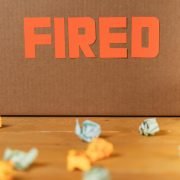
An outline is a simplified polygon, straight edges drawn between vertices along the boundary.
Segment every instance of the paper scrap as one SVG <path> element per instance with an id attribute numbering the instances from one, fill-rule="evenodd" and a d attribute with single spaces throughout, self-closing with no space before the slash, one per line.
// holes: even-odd
<path id="1" fill-rule="evenodd" d="M 13 163 L 15 169 L 20 170 L 25 170 L 30 167 L 37 157 L 38 155 L 38 150 L 35 148 L 32 149 L 28 152 L 26 152 L 18 150 L 13 150 L 8 148 L 7 150 L 6 148 L 3 158 L 4 160 L 12 162 L 12 165 Z"/>
<path id="2" fill-rule="evenodd" d="M 13 180 L 14 179 L 15 171 L 14 172 L 12 163 L 5 161 L 0 161 L 0 180 Z"/>
<path id="3" fill-rule="evenodd" d="M 100 167 L 93 167 L 93 168 L 83 174 L 83 180 L 109 180 L 111 179 L 110 174 L 110 173 L 107 169 Z"/>
<path id="4" fill-rule="evenodd" d="M 85 152 L 82 151 L 82 152 L 74 150 L 70 150 L 67 157 L 67 167 L 68 171 L 73 171 L 77 169 L 84 171 L 86 171 L 90 169 L 91 168 L 91 164 L 90 160 L 87 156 Z"/>
<path id="5" fill-rule="evenodd" d="M 85 120 L 82 124 L 82 127 L 81 127 L 79 122 L 77 118 L 76 123 L 75 130 L 75 134 L 81 139 L 87 142 L 90 142 L 95 138 L 99 137 L 101 133 L 101 126 L 98 124 L 89 120 Z"/>
<path id="6" fill-rule="evenodd" d="M 145 119 L 141 124 L 139 127 L 139 131 L 141 135 L 149 136 L 154 135 L 158 132 L 160 131 L 160 129 L 157 121 L 156 118 L 147 118 L 149 119 Z"/>
<path id="7" fill-rule="evenodd" d="M 86 152 L 87 156 L 90 158 L 91 162 L 95 162 L 95 161 L 103 159 L 108 157 L 113 153 L 114 149 L 113 144 L 101 138 L 97 138 L 93 139 L 91 143 L 88 146 Z"/>

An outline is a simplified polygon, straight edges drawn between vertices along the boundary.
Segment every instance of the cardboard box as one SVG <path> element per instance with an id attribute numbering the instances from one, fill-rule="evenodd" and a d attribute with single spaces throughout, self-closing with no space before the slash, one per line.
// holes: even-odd
<path id="1" fill-rule="evenodd" d="M 180 5 L 180 0 L 87 0 L 29 0 L 25 1 L 21 0 L 0 0 L 0 70 L 1 74 L 0 79 L 0 115 L 102 115 L 137 116 L 142 115 L 151 116 L 176 116 L 180 115 L 180 33 L 180 13 L 179 9 Z M 141 51 L 139 57 L 135 57 L 138 51 L 132 49 L 132 45 L 139 36 L 132 33 L 133 29 L 135 31 L 141 26 L 133 24 L 133 17 L 153 18 L 159 21 L 159 47 L 155 43 L 158 54 L 151 57 L 140 56 L 147 51 Z M 114 53 L 110 58 L 105 57 L 109 52 L 102 48 L 107 40 L 107 36 L 103 36 L 105 31 L 101 18 L 112 18 L 117 16 L 116 20 L 121 20 L 117 23 L 117 28 L 108 30 L 110 34 L 121 34 L 121 42 L 126 41 L 122 34 L 127 33 L 127 43 L 111 43 L 110 48 L 123 48 L 122 54 L 125 58 L 118 58 Z M 81 50 L 78 58 L 77 47 L 73 46 L 77 39 L 73 34 L 75 28 L 74 21 L 69 22 L 69 18 L 85 18 L 89 19 L 89 26 L 94 28 L 84 29 L 80 28 L 78 32 L 82 35 L 90 31 L 91 36 L 89 43 L 94 56 L 91 52 L 83 52 L 89 49 Z M 142 37 L 142 41 L 143 47 L 149 48 L 150 39 L 149 38 L 151 33 L 151 40 L 158 42 L 158 34 L 150 32 L 151 29 L 143 28 Z M 35 56 L 33 59 L 33 45 L 27 42 L 33 42 L 34 34 L 39 35 L 43 35 L 44 40 L 40 38 L 39 43 L 43 42 L 50 45 L 39 45 L 35 46 Z M 32 22 L 28 21 L 37 18 L 45 18 L 44 24 Z M 41 28 L 35 28 L 34 32 L 29 30 L 35 24 L 43 27 Z M 118 19 L 118 17 L 125 17 L 126 22 L 122 23 L 124 19 Z M 114 42 L 120 39 L 112 38 Z M 128 50 L 128 56 L 126 59 L 126 50 Z M 56 58 L 56 57 L 65 56 L 64 58 Z M 58 47 L 60 51 L 54 50 Z M 64 32 L 66 36 L 61 36 Z M 88 53 L 90 57 L 85 57 Z M 64 28 L 62 22 L 64 19 Z M 109 22 L 105 20 L 104 23 Z"/>

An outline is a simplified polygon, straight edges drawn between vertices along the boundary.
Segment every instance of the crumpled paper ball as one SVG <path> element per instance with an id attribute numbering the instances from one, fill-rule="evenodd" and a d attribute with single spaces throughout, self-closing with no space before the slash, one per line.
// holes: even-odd
<path id="1" fill-rule="evenodd" d="M 77 118 L 76 123 L 75 130 L 75 134 L 81 139 L 87 142 L 90 142 L 95 138 L 99 137 L 101 133 L 101 126 L 97 123 L 93 122 L 89 120 L 86 120 L 82 123 L 82 127 L 80 124 Z"/>
<path id="2" fill-rule="evenodd" d="M 139 127 L 139 131 L 141 135 L 150 136 L 155 135 L 158 131 L 159 133 L 160 129 L 157 121 L 156 118 L 149 118 L 147 119 L 146 119 L 141 123 Z"/>
<path id="3" fill-rule="evenodd" d="M 37 157 L 38 155 L 38 150 L 35 148 L 32 149 L 28 152 L 21 151 L 19 150 L 14 150 L 9 148 L 5 150 L 3 158 L 4 160 L 9 161 L 13 164 L 15 169 L 20 170 L 25 170 L 30 167 Z"/>
<path id="4" fill-rule="evenodd" d="M 114 148 L 113 144 L 101 138 L 96 138 L 94 139 L 93 139 L 91 143 L 88 146 L 86 152 L 87 156 L 90 158 L 91 162 L 95 162 L 95 161 L 103 159 L 108 157 L 113 153 L 114 149 Z"/>
<path id="5" fill-rule="evenodd" d="M 83 180 L 109 180 L 111 179 L 109 171 L 107 169 L 100 167 L 94 167 L 88 171 L 86 171 L 83 175 Z"/>
<path id="6" fill-rule="evenodd" d="M 73 171 L 77 169 L 84 171 L 86 171 L 90 169 L 91 168 L 91 164 L 90 160 L 86 154 L 86 153 L 82 151 L 71 150 L 68 152 L 67 161 L 67 167 L 68 171 Z"/>
<path id="7" fill-rule="evenodd" d="M 0 180 L 13 180 L 14 179 L 15 171 L 13 169 L 13 164 L 10 162 L 4 161 L 0 161 Z"/>

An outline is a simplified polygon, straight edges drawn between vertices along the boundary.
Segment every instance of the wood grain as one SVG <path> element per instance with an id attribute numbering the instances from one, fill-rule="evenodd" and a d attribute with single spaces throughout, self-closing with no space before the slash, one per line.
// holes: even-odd
<path id="1" fill-rule="evenodd" d="M 113 118 L 103 117 L 101 118 L 88 118 L 97 122 L 101 124 L 103 131 L 102 137 L 113 143 L 115 147 L 115 153 L 111 158 L 97 162 L 96 165 L 100 165 L 109 169 L 112 175 L 112 179 L 115 180 L 124 179 L 122 180 L 141 179 L 180 179 L 180 159 L 178 149 L 179 144 L 180 146 L 180 118 L 158 118 L 161 130 L 156 136 L 148 137 L 141 136 L 138 132 L 139 125 L 144 118 Z M 76 137 L 74 133 L 75 118 L 51 117 L 2 117 L 3 124 L 3 128 L 0 129 L 0 153 L 2 154 L 6 147 L 16 148 L 24 150 L 28 150 L 32 147 L 36 147 L 40 150 L 40 154 L 36 162 L 28 171 L 19 173 L 18 172 L 17 179 L 30 180 L 54 180 L 63 179 L 61 180 L 81 179 L 82 175 L 81 171 L 67 172 L 66 167 L 66 156 L 69 149 L 85 149 L 88 145 Z M 81 122 L 87 118 L 79 118 Z"/>

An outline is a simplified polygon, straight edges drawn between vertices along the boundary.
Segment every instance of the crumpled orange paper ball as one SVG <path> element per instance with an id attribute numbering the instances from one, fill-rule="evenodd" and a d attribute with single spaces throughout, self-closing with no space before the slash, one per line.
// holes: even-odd
<path id="1" fill-rule="evenodd" d="M 13 180 L 14 179 L 14 175 L 13 164 L 9 162 L 5 161 L 0 161 L 0 180 Z"/>
<path id="2" fill-rule="evenodd" d="M 81 171 L 86 171 L 90 169 L 91 168 L 91 164 L 90 160 L 86 154 L 86 153 L 82 151 L 70 150 L 68 154 L 67 161 L 67 167 L 68 171 L 72 171 L 76 169 L 83 170 Z"/>
<path id="3" fill-rule="evenodd" d="M 88 146 L 86 152 L 87 156 L 90 158 L 91 162 L 95 162 L 95 161 L 103 159 L 108 157 L 113 153 L 114 149 L 113 144 L 112 144 L 109 142 L 101 138 L 97 138 L 93 139 L 91 143 Z"/>

